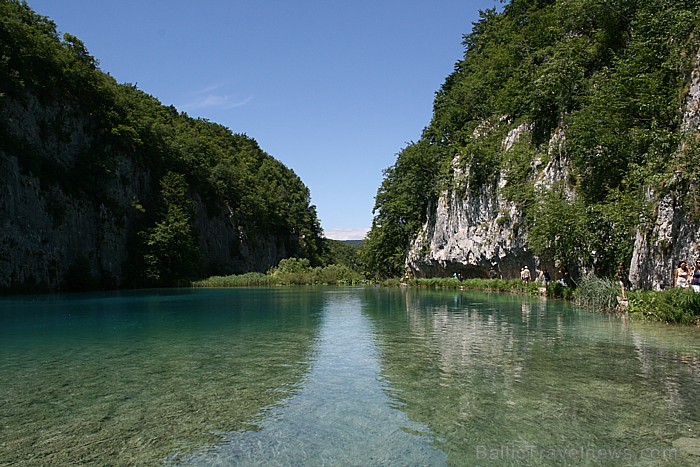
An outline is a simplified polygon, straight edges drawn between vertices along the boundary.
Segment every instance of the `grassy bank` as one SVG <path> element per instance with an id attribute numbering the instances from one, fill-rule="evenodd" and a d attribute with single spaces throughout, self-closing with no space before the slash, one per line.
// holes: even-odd
<path id="1" fill-rule="evenodd" d="M 618 298 L 622 295 L 621 290 L 616 281 L 592 276 L 588 276 L 581 279 L 573 296 L 576 304 L 596 311 L 607 312 L 625 311 L 633 318 L 676 324 L 693 325 L 700 325 L 700 294 L 694 292 L 690 289 L 681 289 L 677 288 L 660 291 L 642 290 L 635 290 L 627 292 L 628 306 L 624 308 L 618 308 Z"/>
<path id="2" fill-rule="evenodd" d="M 367 283 L 361 274 L 344 265 L 335 264 L 323 267 L 310 268 L 308 260 L 293 258 L 281 260 L 277 267 L 271 269 L 267 274 L 259 273 L 249 273 L 238 275 L 216 276 L 191 283 L 193 287 L 229 287 L 252 286 L 301 285 L 355 285 Z"/>
<path id="3" fill-rule="evenodd" d="M 273 277 L 262 273 L 251 272 L 249 273 L 239 275 L 217 276 L 213 276 L 203 280 L 193 282 L 192 287 L 231 287 L 254 286 L 260 286 L 277 285 Z"/>
<path id="4" fill-rule="evenodd" d="M 696 293 L 689 289 L 681 289 L 676 288 L 658 292 L 654 291 L 633 291 L 629 293 L 629 307 L 628 311 L 631 316 L 638 318 L 669 323 L 675 323 L 689 325 L 700 325 L 700 293 Z"/>

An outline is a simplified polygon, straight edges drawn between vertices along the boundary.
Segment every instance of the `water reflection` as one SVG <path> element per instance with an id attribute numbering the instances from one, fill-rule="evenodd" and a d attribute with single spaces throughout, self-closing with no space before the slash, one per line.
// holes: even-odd
<path id="1" fill-rule="evenodd" d="M 262 408 L 288 396 L 307 372 L 318 325 L 319 296 L 301 291 L 238 290 L 152 291 L 98 295 L 50 296 L 0 299 L 0 464 L 72 465 L 81 463 L 154 465 L 174 451 L 186 453 L 197 447 L 220 440 L 216 432 L 243 428 L 255 420 Z"/>
<path id="2" fill-rule="evenodd" d="M 467 293 L 398 290 L 389 298 L 377 298 L 381 303 L 371 310 L 382 357 L 382 373 L 391 381 L 392 395 L 403 402 L 403 409 L 413 421 L 427 425 L 449 457 L 449 462 L 460 465 L 486 462 L 551 463 L 611 462 L 614 455 L 621 464 L 678 462 L 679 466 L 693 459 L 691 452 L 700 446 L 700 414 L 698 407 L 700 341 L 697 330 L 651 326 L 576 310 L 563 303 L 536 298 Z M 388 319 L 399 314 L 403 302 L 404 320 Z M 600 451 L 611 458 L 594 457 Z"/>
<path id="3" fill-rule="evenodd" d="M 185 463 L 199 465 L 436 465 L 445 464 L 446 456 L 434 447 L 425 426 L 410 420 L 387 395 L 388 383 L 379 375 L 380 368 L 372 324 L 363 314 L 364 305 L 358 289 L 327 290 L 321 327 L 311 370 L 296 394 L 278 405 L 268 408 L 255 430 L 232 432 L 224 435 L 226 441 L 215 448 L 185 459 Z"/>

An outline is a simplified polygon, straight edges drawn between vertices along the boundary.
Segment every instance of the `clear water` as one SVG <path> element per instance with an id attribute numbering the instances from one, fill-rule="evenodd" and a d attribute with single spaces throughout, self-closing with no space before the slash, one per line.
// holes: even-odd
<path id="1" fill-rule="evenodd" d="M 700 330 L 649 324 L 578 310 L 562 302 L 526 297 L 461 292 L 370 288 L 251 288 L 18 297 L 0 299 L 0 465 L 110 464 L 293 465 L 700 465 Z"/>

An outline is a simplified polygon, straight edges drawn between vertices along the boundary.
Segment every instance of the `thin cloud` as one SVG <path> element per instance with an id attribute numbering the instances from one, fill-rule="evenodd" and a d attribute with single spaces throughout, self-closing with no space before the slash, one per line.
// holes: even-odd
<path id="1" fill-rule="evenodd" d="M 331 229 L 325 232 L 325 237 L 329 239 L 340 240 L 363 240 L 370 228 L 352 228 L 350 229 Z"/>
<path id="2" fill-rule="evenodd" d="M 249 103 L 253 98 L 250 96 L 241 100 L 232 95 L 208 94 L 196 98 L 189 102 L 189 103 L 182 106 L 184 110 L 191 110 L 215 108 L 226 110 L 241 107 Z"/>
<path id="3" fill-rule="evenodd" d="M 197 91 L 194 92 L 190 95 L 199 95 L 208 94 L 218 90 L 224 87 L 224 83 L 220 83 L 216 84 L 213 84 Z"/>
<path id="4" fill-rule="evenodd" d="M 186 104 L 181 106 L 184 110 L 189 111 L 203 109 L 221 109 L 226 110 L 244 106 L 252 101 L 253 97 L 251 96 L 242 99 L 235 95 L 216 92 L 224 86 L 223 84 L 214 84 L 191 94 L 191 100 Z"/>

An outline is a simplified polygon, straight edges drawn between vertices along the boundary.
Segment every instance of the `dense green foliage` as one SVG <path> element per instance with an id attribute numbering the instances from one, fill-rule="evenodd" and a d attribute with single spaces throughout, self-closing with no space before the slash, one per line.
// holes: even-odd
<path id="1" fill-rule="evenodd" d="M 364 281 L 364 277 L 346 265 L 333 264 L 323 267 L 311 267 L 307 259 L 288 258 L 281 260 L 278 266 L 270 270 L 269 273 L 279 284 L 290 285 L 327 284 L 331 285 L 342 284 L 358 284 Z"/>
<path id="2" fill-rule="evenodd" d="M 189 278 L 197 276 L 197 267 L 199 263 L 200 252 L 196 241 L 191 219 L 194 215 L 194 207 L 187 195 L 188 188 L 183 175 L 172 172 L 168 172 L 161 181 L 161 191 L 160 198 L 163 204 L 162 213 L 155 226 L 142 233 L 145 241 L 146 251 L 144 258 L 146 264 L 145 275 L 153 284 L 181 284 Z"/>
<path id="3" fill-rule="evenodd" d="M 199 247 L 195 216 L 219 216 L 229 218 L 248 246 L 270 238 L 282 244 L 289 255 L 307 258 L 315 265 L 320 264 L 327 253 L 318 219 L 307 188 L 294 172 L 263 151 L 253 139 L 206 120 L 192 118 L 129 85 L 119 84 L 101 69 L 80 40 L 67 33 L 60 39 L 53 21 L 35 13 L 23 2 L 16 0 L 0 0 L 0 111 L 15 103 L 26 106 L 35 101 L 55 114 L 41 121 L 40 141 L 34 141 L 14 130 L 8 118 L 0 122 L 0 140 L 6 152 L 18 156 L 22 170 L 38 178 L 44 188 L 58 186 L 62 192 L 103 205 L 116 214 L 135 219 L 130 272 L 132 284 L 176 284 L 198 275 L 216 272 L 217 265 L 208 263 Z M 151 183 L 142 194 L 142 199 L 133 199 L 130 212 L 116 212 L 125 209 L 104 190 L 116 171 L 117 160 L 131 160 Z M 72 161 L 60 160 L 46 149 L 53 141 L 68 142 L 76 131 L 67 122 L 85 121 L 78 155 Z M 61 223 L 59 205 L 55 221 Z"/>
<path id="4" fill-rule="evenodd" d="M 438 195 L 436 167 L 440 161 L 440 155 L 436 148 L 424 141 L 407 146 L 401 153 L 395 165 L 385 170 L 383 182 L 376 196 L 372 228 L 367 237 L 363 250 L 363 259 L 369 271 L 381 278 L 400 276 L 403 271 L 403 262 L 408 242 L 425 220 L 428 208 Z"/>
<path id="5" fill-rule="evenodd" d="M 335 264 L 344 266 L 349 268 L 356 272 L 361 274 L 365 272 L 365 267 L 360 255 L 361 242 L 351 241 L 344 241 L 329 239 L 325 239 L 326 252 L 323 258 L 322 264 L 326 266 Z"/>
<path id="6" fill-rule="evenodd" d="M 610 277 L 619 263 L 630 259 L 634 228 L 647 221 L 651 206 L 644 205 L 643 186 L 661 188 L 676 170 L 686 180 L 697 180 L 700 171 L 689 156 L 698 152 L 693 143 L 681 150 L 680 110 L 690 73 L 691 61 L 698 49 L 700 0 L 511 0 L 500 11 L 487 10 L 464 38 L 465 53 L 436 95 L 432 119 L 419 141 L 401 151 L 394 165 L 387 170 L 376 198 L 374 223 L 368 236 L 365 255 L 368 266 L 380 277 L 402 274 L 406 249 L 435 203 L 439 189 L 448 188 L 459 191 L 501 190 L 501 194 L 518 205 L 525 216 L 530 247 L 542 258 L 593 266 L 598 274 Z M 544 191 L 533 183 L 534 160 L 545 163 L 556 156 L 570 168 L 568 186 Z M 509 131 L 524 124 L 531 131 L 509 151 L 503 151 L 502 141 Z M 549 146 L 553 136 L 563 133 L 565 144 Z"/>
<path id="7" fill-rule="evenodd" d="M 631 316 L 644 319 L 669 323 L 686 324 L 700 324 L 700 293 L 696 293 L 689 289 L 675 288 L 659 292 L 655 291 L 634 291 L 629 293 L 629 312 Z"/>

